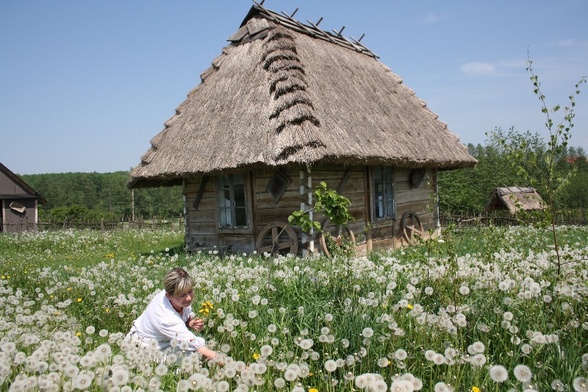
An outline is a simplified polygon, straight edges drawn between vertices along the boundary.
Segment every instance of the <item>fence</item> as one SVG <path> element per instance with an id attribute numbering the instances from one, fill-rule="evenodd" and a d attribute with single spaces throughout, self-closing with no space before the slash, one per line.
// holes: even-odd
<path id="1" fill-rule="evenodd" d="M 172 219 L 159 219 L 155 217 L 148 220 L 142 219 L 134 221 L 101 221 L 97 222 L 87 221 L 68 221 L 58 222 L 54 221 L 48 222 L 39 221 L 36 225 L 36 230 L 41 231 L 68 229 L 114 230 L 119 229 L 127 230 L 128 229 L 164 229 L 178 231 L 184 231 L 184 218 Z M 1 231 L 18 233 L 28 231 L 35 231 L 35 226 L 30 224 L 5 224 L 1 226 Z"/>
<path id="2" fill-rule="evenodd" d="M 519 225 L 522 221 L 530 223 L 537 222 L 541 219 L 539 216 L 532 214 L 524 217 L 520 216 L 513 216 L 503 211 L 496 211 L 494 212 L 488 212 L 476 215 L 472 214 L 457 213 L 440 215 L 440 222 L 442 227 L 446 227 L 450 225 L 454 225 L 460 227 L 466 227 L 482 225 L 504 226 L 513 225 Z M 555 223 L 558 225 L 588 225 L 588 209 L 577 209 L 572 210 L 558 211 L 555 215 Z"/>
<path id="3" fill-rule="evenodd" d="M 134 221 L 109 221 L 91 222 L 75 221 L 53 222 L 41 222 L 37 223 L 37 230 L 41 231 L 65 229 L 84 229 L 103 230 L 126 229 L 165 229 L 181 231 L 185 230 L 185 222 L 183 217 L 172 219 L 161 219 L 154 217 L 148 220 L 142 219 Z M 521 223 L 521 219 L 507 214 L 501 211 L 496 211 L 476 215 L 461 213 L 441 214 L 440 221 L 442 227 L 446 227 L 452 225 L 459 227 L 465 227 L 490 225 L 497 226 L 517 225 Z M 573 210 L 560 211 L 556 213 L 556 224 L 561 225 L 588 225 L 588 209 L 577 209 Z M 35 229 L 29 224 L 11 224 L 4 223 L 3 227 L 0 224 L 0 231 L 13 232 L 22 232 Z M 539 221 L 537 217 L 530 216 L 525 218 L 526 222 Z"/>

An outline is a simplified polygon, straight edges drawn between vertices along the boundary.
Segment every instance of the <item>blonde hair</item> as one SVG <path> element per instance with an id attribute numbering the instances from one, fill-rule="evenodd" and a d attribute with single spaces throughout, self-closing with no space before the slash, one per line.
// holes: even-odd
<path id="1" fill-rule="evenodd" d="M 163 282 L 164 288 L 167 294 L 173 295 L 176 293 L 184 293 L 192 289 L 194 285 L 192 279 L 189 275 L 184 269 L 180 268 L 174 268 L 165 275 Z"/>

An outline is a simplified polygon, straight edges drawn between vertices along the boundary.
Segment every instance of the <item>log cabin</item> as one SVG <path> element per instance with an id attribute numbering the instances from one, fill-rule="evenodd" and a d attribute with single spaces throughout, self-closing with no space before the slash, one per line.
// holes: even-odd
<path id="1" fill-rule="evenodd" d="M 238 253 L 277 251 L 302 255 L 321 253 L 317 232 L 306 232 L 288 223 L 289 214 L 298 210 L 313 212 L 313 190 L 321 181 L 350 200 L 353 220 L 347 227 L 354 235 L 356 250 L 361 253 L 404 246 L 417 236 L 424 236 L 438 228 L 436 195 L 438 171 L 472 167 L 477 163 L 462 143 L 410 88 L 359 41 L 322 30 L 312 23 L 304 24 L 285 14 L 279 14 L 255 3 L 210 68 L 201 74 L 201 80 L 151 142 L 151 146 L 131 173 L 129 183 L 131 188 L 183 185 L 186 226 L 186 248 L 193 251 L 216 249 Z M 314 218 L 329 232 L 329 222 L 317 214 Z"/>

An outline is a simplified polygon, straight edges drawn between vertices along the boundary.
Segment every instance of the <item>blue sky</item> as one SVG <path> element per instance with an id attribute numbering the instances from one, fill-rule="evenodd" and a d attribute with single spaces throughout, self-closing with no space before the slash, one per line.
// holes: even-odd
<path id="1" fill-rule="evenodd" d="M 149 141 L 160 131 L 190 90 L 199 83 L 200 77 L 237 29 L 253 3 L 249 0 L 1 0 L 0 5 L 0 162 L 17 174 L 72 172 L 108 172 L 132 169 L 150 146 Z M 386 0 L 266 0 L 263 6 L 278 12 L 292 13 L 298 8 L 295 18 L 301 22 L 323 20 L 319 26 L 327 31 L 344 29 L 343 36 L 357 38 L 365 34 L 361 42 L 379 56 L 381 61 L 394 71 L 464 143 L 484 144 L 487 132 L 497 128 L 536 132 L 546 137 L 545 119 L 526 70 L 527 50 L 530 54 L 549 107 L 568 104 L 576 82 L 588 73 L 588 0 L 496 0 L 492 1 Z M 585 84 L 578 98 L 571 145 L 588 150 L 588 88 Z M 557 113 L 553 118 L 558 123 L 563 116 Z"/>

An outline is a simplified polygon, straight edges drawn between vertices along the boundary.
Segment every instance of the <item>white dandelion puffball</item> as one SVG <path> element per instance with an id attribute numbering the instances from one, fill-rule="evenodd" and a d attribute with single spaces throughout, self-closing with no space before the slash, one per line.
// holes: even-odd
<path id="1" fill-rule="evenodd" d="M 494 382 L 501 383 L 507 380 L 508 378 L 508 372 L 504 366 L 499 365 L 495 365 L 489 368 L 489 374 L 491 378 Z"/>
<path id="2" fill-rule="evenodd" d="M 414 387 L 413 383 L 407 380 L 399 379 L 395 380 L 394 380 L 390 386 L 390 391 L 393 392 L 410 392 L 414 391 Z"/>
<path id="3" fill-rule="evenodd" d="M 406 359 L 408 354 L 407 353 L 404 349 L 397 349 L 394 354 L 394 357 L 398 360 L 404 360 Z"/>
<path id="4" fill-rule="evenodd" d="M 530 382 L 532 378 L 532 373 L 529 367 L 525 365 L 517 365 L 514 369 L 513 373 L 516 379 L 522 382 Z"/>
<path id="5" fill-rule="evenodd" d="M 367 327 L 362 330 L 362 336 L 364 336 L 366 338 L 371 338 L 373 336 L 374 332 L 372 328 Z"/>
<path id="6" fill-rule="evenodd" d="M 327 370 L 329 372 L 333 372 L 337 369 L 337 365 L 335 361 L 331 359 L 328 359 L 324 364 L 325 370 Z"/>

